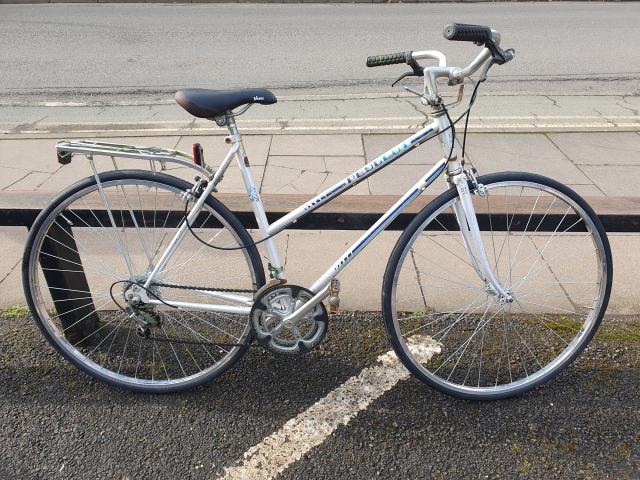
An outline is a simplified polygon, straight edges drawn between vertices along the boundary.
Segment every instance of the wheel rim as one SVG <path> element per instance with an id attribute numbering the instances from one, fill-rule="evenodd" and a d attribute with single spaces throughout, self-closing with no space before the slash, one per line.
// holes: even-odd
<path id="1" fill-rule="evenodd" d="M 49 335 L 66 356 L 83 369 L 105 380 L 143 389 L 175 388 L 197 384 L 225 370 L 240 356 L 245 347 L 235 346 L 214 346 L 209 343 L 245 344 L 250 336 L 248 315 L 241 316 L 169 309 L 163 306 L 156 309 L 160 320 L 152 337 L 140 339 L 134 331 L 138 324 L 117 311 L 104 286 L 112 281 L 143 281 L 149 264 L 153 266 L 176 230 L 170 226 L 180 220 L 184 206 L 180 199 L 181 188 L 159 181 L 138 179 L 122 179 L 101 182 L 111 202 L 119 192 L 127 192 L 125 204 L 111 205 L 112 210 L 120 213 L 120 225 L 124 227 L 127 211 L 132 212 L 130 226 L 118 229 L 132 258 L 136 272 L 133 278 L 125 267 L 126 261 L 118 259 L 116 233 L 99 227 L 106 224 L 105 216 L 92 210 L 99 191 L 96 185 L 92 184 L 68 197 L 50 213 L 35 237 L 29 263 L 29 288 L 37 314 Z M 50 250 L 43 251 L 43 244 L 51 241 L 52 227 L 59 228 L 63 219 L 69 221 L 78 256 L 82 258 L 82 265 L 89 287 L 88 292 L 77 291 L 69 295 L 71 304 L 89 296 L 97 315 L 93 336 L 99 340 L 83 337 L 80 342 L 68 338 L 75 325 L 61 325 L 64 316 L 74 312 L 62 302 L 53 300 L 51 292 L 63 289 L 45 283 L 42 259 L 50 257 Z M 168 284 L 225 287 L 252 290 L 256 288 L 256 273 L 246 250 L 220 253 L 197 243 L 193 237 L 186 235 L 170 263 L 163 270 L 162 281 Z M 224 218 L 206 203 L 203 212 L 192 225 L 201 236 L 220 246 L 240 245 L 242 241 Z M 229 269 L 215 285 L 198 283 L 211 279 L 212 274 L 221 274 L 222 258 Z M 213 303 L 190 290 L 180 290 L 180 300 L 198 297 L 198 302 Z M 114 296 L 124 305 L 122 290 L 129 284 L 112 285 Z M 68 276 L 76 274 L 68 265 L 78 265 L 67 258 L 59 264 Z M 118 347 L 122 347 L 119 364 L 113 358 Z M 169 289 L 157 288 L 155 293 L 162 298 Z M 71 238 L 63 231 L 63 241 L 56 244 L 65 243 Z M 100 252 L 94 259 L 87 255 L 92 252 Z M 145 224 L 152 218 L 154 228 Z M 235 304 L 215 299 L 215 303 Z M 251 293 L 238 294 L 251 299 Z M 155 201 L 155 205 L 147 205 L 146 201 Z M 109 245 L 111 250 L 97 248 Z M 98 277 L 109 277 L 107 283 Z M 180 343 L 178 339 L 196 343 Z M 87 320 L 80 318 L 79 325 Z"/>
<path id="2" fill-rule="evenodd" d="M 533 182 L 517 181 L 503 181 L 486 184 L 489 193 L 485 199 L 497 198 L 498 189 L 522 189 L 535 190 L 540 193 L 532 197 L 532 203 L 540 200 L 543 192 L 557 204 L 564 201 L 564 206 L 570 209 L 570 215 L 575 214 L 585 226 L 585 232 L 593 246 L 594 258 L 584 259 L 584 263 L 592 262 L 595 270 L 593 301 L 587 314 L 579 308 L 572 312 L 563 311 L 568 309 L 554 305 L 550 301 L 556 293 L 546 292 L 546 300 L 540 300 L 540 292 L 527 292 L 529 297 L 522 295 L 522 288 L 532 277 L 530 272 L 519 285 L 513 281 L 513 269 L 509 269 L 512 281 L 506 280 L 506 270 L 499 273 L 500 281 L 504 280 L 508 287 L 514 287 L 518 315 L 512 313 L 513 308 L 500 310 L 498 303 L 470 302 L 471 309 L 466 311 L 462 308 L 452 320 L 458 322 L 448 331 L 436 331 L 436 327 L 440 325 L 435 307 L 430 317 L 427 313 L 430 299 L 438 297 L 429 294 L 428 276 L 423 273 L 416 261 L 416 241 L 424 232 L 425 227 L 433 224 L 446 229 L 441 220 L 443 212 L 448 212 L 459 197 L 447 201 L 424 221 L 407 243 L 394 274 L 391 301 L 391 310 L 394 329 L 401 348 L 413 367 L 431 383 L 450 392 L 469 397 L 494 396 L 508 396 L 531 388 L 543 382 L 563 368 L 574 358 L 589 339 L 597 325 L 605 296 L 607 281 L 606 257 L 603 243 L 592 220 L 572 198 L 546 185 Z M 503 333 L 504 339 L 520 335 L 519 342 L 521 352 L 512 351 L 513 358 L 508 358 L 508 344 L 502 348 L 503 373 L 498 370 L 495 384 L 491 385 L 485 378 L 482 368 L 487 359 L 485 347 L 488 327 L 502 322 L 502 329 L 510 328 L 511 332 Z M 419 329 L 413 332 L 406 327 L 412 320 L 403 309 L 400 282 L 403 272 L 410 263 L 415 272 L 415 277 L 423 276 L 418 289 L 425 307 L 423 315 L 415 314 L 416 318 L 423 317 L 434 323 L 430 326 L 418 325 Z M 526 367 L 536 360 L 536 353 L 545 345 L 525 345 L 532 329 L 529 325 L 522 327 L 524 320 L 532 321 L 542 329 L 544 324 L 549 336 L 561 343 L 558 336 L 566 345 L 553 354 L 553 358 L 547 362 L 537 358 L 538 368 Z M 416 358 L 406 340 L 417 335 L 426 335 L 442 343 L 441 352 L 428 360 Z M 482 235 L 490 262 L 499 266 L 501 262 L 500 248 L 494 249 L 495 233 L 492 227 L 490 240 L 483 230 Z M 467 337 L 461 335 L 458 343 L 452 340 L 451 330 L 464 328 L 466 322 L 471 329 Z M 542 242 L 542 258 L 549 256 L 548 247 L 560 237 L 561 229 L 550 233 L 551 242 L 546 245 Z M 510 369 L 515 359 L 520 360 L 524 372 L 516 378 Z M 527 225 L 531 225 L 530 233 L 543 233 L 532 231 L 538 217 L 532 216 L 519 236 L 524 237 L 527 232 Z M 538 203 L 532 210 L 538 211 L 542 205 L 541 225 L 545 220 L 543 203 Z M 441 291 L 460 289 L 465 285 L 455 285 L 450 283 L 447 289 L 440 287 Z M 555 277 L 559 286 L 566 286 L 568 279 Z M 532 247 L 540 249 L 539 238 L 531 241 Z M 449 242 L 447 246 L 450 250 L 453 244 L 463 248 L 462 242 Z M 478 281 L 474 286 L 479 287 L 478 295 L 484 286 L 478 283 L 481 279 L 473 272 Z M 509 382 L 500 383 L 500 378 L 504 378 L 509 371 Z M 546 309 L 550 312 L 531 312 L 532 309 Z M 461 248 L 453 253 L 467 255 Z M 551 277 L 558 267 L 549 268 Z M 567 319 L 557 319 L 558 314 L 564 314 Z M 571 331 L 576 331 L 572 339 L 567 335 Z M 570 315 L 580 319 L 580 326 Z M 570 292 L 564 291 L 563 295 L 571 297 Z M 456 346 L 448 348 L 447 341 Z M 583 281 L 579 279 L 571 289 Z M 453 235 L 461 236 L 458 229 Z M 482 200 L 475 197 L 474 204 Z M 478 381 L 470 382 L 476 375 Z M 553 204 L 548 211 L 555 211 Z M 505 240 L 512 235 L 503 235 Z M 460 269 L 457 280 L 460 284 Z M 437 279 L 431 278 L 432 283 L 436 283 Z M 507 215 L 503 223 L 508 224 Z M 467 361 L 462 361 L 467 354 Z"/>

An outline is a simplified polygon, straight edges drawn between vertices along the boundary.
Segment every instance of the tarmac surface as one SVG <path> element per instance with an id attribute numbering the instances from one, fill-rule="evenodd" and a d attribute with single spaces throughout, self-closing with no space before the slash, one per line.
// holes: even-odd
<path id="1" fill-rule="evenodd" d="M 67 364 L 45 343 L 29 316 L 20 311 L 4 310 L 0 323 L 0 444 L 0 478 L 34 479 L 39 478 L 215 478 L 242 459 L 243 453 L 373 361 L 389 348 L 379 314 L 346 313 L 333 320 L 323 347 L 304 357 L 279 357 L 253 347 L 239 364 L 214 383 L 186 393 L 161 396 L 135 395 L 96 383 Z M 640 468 L 640 452 L 636 441 L 640 423 L 637 394 L 640 383 L 639 318 L 606 319 L 594 341 L 575 364 L 549 384 L 519 398 L 489 403 L 461 401 L 442 395 L 412 378 L 401 382 L 280 475 L 276 479 L 446 478 L 602 478 L 635 479 Z"/>
<path id="2" fill-rule="evenodd" d="M 517 49 L 516 61 L 492 70 L 493 89 L 503 92 L 574 93 L 583 94 L 638 93 L 640 32 L 637 27 L 640 5 L 634 2 L 612 3 L 580 2 L 536 3 L 510 3 L 476 4 L 294 5 L 226 4 L 204 5 L 142 5 L 104 4 L 8 5 L 0 7 L 0 41 L 3 63 L 0 79 L 3 100 L 27 94 L 50 99 L 60 94 L 68 101 L 74 94 L 142 97 L 186 87 L 227 88 L 260 86 L 303 93 L 390 92 L 390 82 L 407 67 L 365 68 L 366 56 L 400 51 L 441 50 L 447 54 L 449 65 L 465 66 L 480 50 L 471 43 L 446 41 L 441 34 L 446 23 L 455 22 L 493 25 L 502 35 L 502 47 Z"/>

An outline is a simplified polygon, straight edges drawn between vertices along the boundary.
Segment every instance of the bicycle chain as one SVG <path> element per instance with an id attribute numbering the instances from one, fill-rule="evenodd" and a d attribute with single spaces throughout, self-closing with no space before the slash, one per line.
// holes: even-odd
<path id="1" fill-rule="evenodd" d="M 154 341 L 158 341 L 170 343 L 174 343 L 198 345 L 204 345 L 222 347 L 250 347 L 250 343 L 231 343 L 209 342 L 201 342 L 190 340 L 185 340 L 168 337 L 164 338 L 153 336 L 146 337 L 147 338 Z M 187 285 L 181 285 L 157 282 L 153 282 L 149 285 L 153 286 L 176 289 L 191 290 L 214 291 L 242 293 L 254 293 L 258 290 L 221 288 L 203 287 Z"/>
<path id="2" fill-rule="evenodd" d="M 185 285 L 173 284 L 156 282 L 152 282 L 149 286 L 154 286 L 167 288 L 180 289 L 191 290 L 214 291 L 227 292 L 231 293 L 235 292 L 238 293 L 256 293 L 258 290 L 242 289 L 237 289 L 217 287 L 204 287 Z"/>

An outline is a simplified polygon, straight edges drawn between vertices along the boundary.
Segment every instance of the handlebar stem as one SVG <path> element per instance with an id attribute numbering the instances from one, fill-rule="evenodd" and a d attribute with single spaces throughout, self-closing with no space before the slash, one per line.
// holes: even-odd
<path id="1" fill-rule="evenodd" d="M 484 48 L 473 61 L 464 68 L 454 67 L 447 67 L 441 64 L 446 64 L 446 58 L 439 52 L 429 51 L 413 53 L 415 59 L 417 54 L 430 54 L 430 56 L 422 56 L 419 58 L 434 58 L 433 54 L 440 54 L 442 57 L 440 66 L 436 67 L 428 67 L 423 69 L 424 77 L 424 91 L 423 104 L 434 105 L 438 103 L 440 99 L 436 81 L 439 78 L 447 77 L 452 84 L 461 83 L 465 78 L 472 75 L 484 65 L 489 65 L 487 62 L 491 60 L 492 56 L 491 52 L 488 48 Z M 486 68 L 483 74 L 486 75 Z"/>
<path id="2" fill-rule="evenodd" d="M 424 85 L 425 95 L 423 98 L 423 103 L 428 104 L 433 106 L 439 103 L 440 98 L 436 82 L 437 78 L 450 77 L 454 68 L 450 67 L 428 67 L 424 69 Z"/>

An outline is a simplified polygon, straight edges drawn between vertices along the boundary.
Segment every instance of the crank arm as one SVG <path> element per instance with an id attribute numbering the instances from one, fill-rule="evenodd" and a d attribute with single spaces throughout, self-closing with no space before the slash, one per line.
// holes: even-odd
<path id="1" fill-rule="evenodd" d="M 330 291 L 330 282 L 319 292 L 307 302 L 298 309 L 288 316 L 283 319 L 283 323 L 297 323 L 303 317 L 308 313 L 314 309 L 321 301 L 329 295 Z"/>

